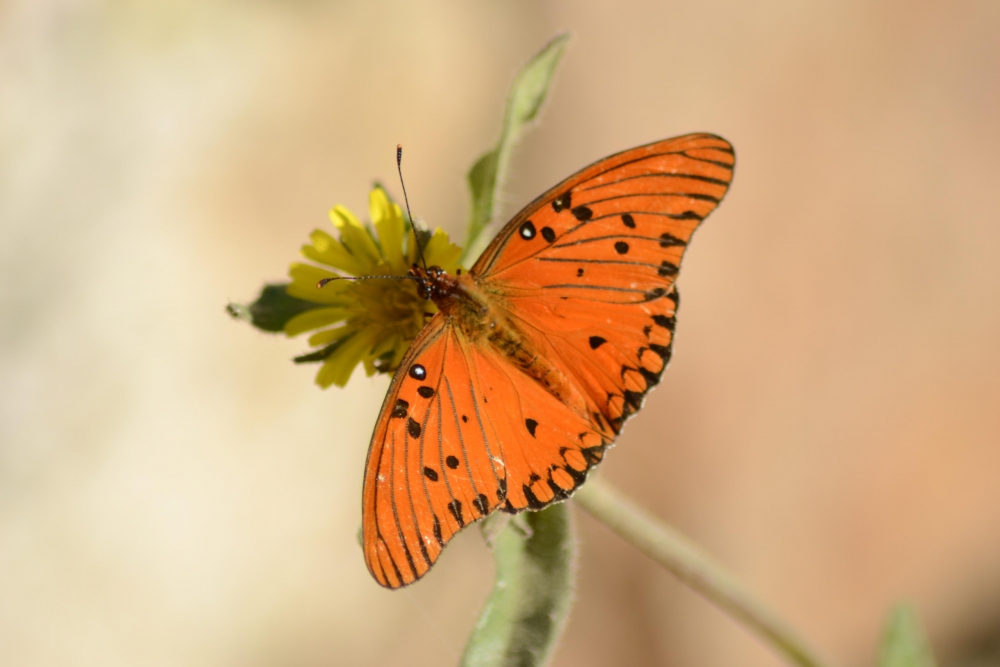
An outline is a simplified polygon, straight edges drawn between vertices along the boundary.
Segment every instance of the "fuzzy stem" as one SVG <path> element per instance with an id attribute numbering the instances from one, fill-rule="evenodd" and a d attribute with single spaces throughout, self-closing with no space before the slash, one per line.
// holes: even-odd
<path id="1" fill-rule="evenodd" d="M 753 596 L 730 574 L 686 538 L 625 497 L 600 479 L 591 479 L 574 494 L 574 498 L 581 507 L 634 546 L 670 571 L 690 587 L 699 592 L 756 633 L 791 662 L 802 667 L 828 667 L 828 663 L 820 658 L 797 634 Z"/>

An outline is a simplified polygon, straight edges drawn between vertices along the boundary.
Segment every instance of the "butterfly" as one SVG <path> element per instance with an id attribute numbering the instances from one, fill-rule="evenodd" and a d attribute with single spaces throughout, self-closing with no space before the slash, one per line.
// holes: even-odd
<path id="1" fill-rule="evenodd" d="M 368 568 L 379 584 L 392 589 L 407 585 L 425 575 L 457 531 L 498 511 L 510 513 L 540 509 L 569 497 L 603 459 L 627 419 L 641 409 L 645 395 L 657 382 L 670 359 L 679 298 L 675 284 L 683 255 L 695 229 L 725 196 L 733 174 L 735 155 L 729 142 L 712 134 L 691 134 L 638 147 L 601 159 L 544 193 L 509 221 L 468 272 L 449 275 L 436 266 L 410 269 L 420 295 L 438 306 L 403 358 L 383 403 L 367 456 L 363 493 L 363 551 Z"/>

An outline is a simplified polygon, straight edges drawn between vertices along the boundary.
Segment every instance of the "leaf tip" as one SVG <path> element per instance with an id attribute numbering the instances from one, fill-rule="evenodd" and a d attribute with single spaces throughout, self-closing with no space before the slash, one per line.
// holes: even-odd
<path id="1" fill-rule="evenodd" d="M 252 322 L 252 316 L 250 310 L 246 305 L 234 302 L 229 302 L 225 307 L 226 312 L 234 319 L 241 320 L 248 322 Z"/>
<path id="2" fill-rule="evenodd" d="M 898 603 L 888 613 L 883 630 L 877 663 L 878 667 L 936 667 L 933 655 L 916 611 L 914 607 L 907 603 Z"/>

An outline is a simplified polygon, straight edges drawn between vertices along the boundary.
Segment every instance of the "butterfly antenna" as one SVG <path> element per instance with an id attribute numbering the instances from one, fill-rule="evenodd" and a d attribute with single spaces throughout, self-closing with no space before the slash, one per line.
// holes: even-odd
<path id="1" fill-rule="evenodd" d="M 397 162 L 397 168 L 404 195 L 404 200 L 406 205 L 407 211 L 413 230 L 421 263 L 426 271 L 427 265 L 422 250 L 414 219 L 411 213 L 404 181 L 401 170 L 402 148 L 402 144 L 397 144 L 397 152 L 396 156 Z"/>
<path id="2" fill-rule="evenodd" d="M 327 284 L 333 281 L 340 280 L 353 280 L 351 281 L 378 279 L 411 280 L 419 280 L 416 276 L 408 275 L 377 275 L 375 276 L 363 276 L 357 277 L 339 276 L 324 278 L 317 282 L 316 287 L 318 288 L 322 288 Z"/>

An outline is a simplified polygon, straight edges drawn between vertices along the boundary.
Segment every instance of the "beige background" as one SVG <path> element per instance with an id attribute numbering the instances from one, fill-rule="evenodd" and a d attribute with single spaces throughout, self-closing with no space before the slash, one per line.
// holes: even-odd
<path id="1" fill-rule="evenodd" d="M 883 613 L 899 597 L 916 602 L 944 665 L 972 665 L 1000 641 L 1000 7 L 995 1 L 528 2 L 436 0 L 429 2 L 6 0 L 0 11 L 0 665 L 292 666 L 454 664 L 492 580 L 491 559 L 476 532 L 463 533 L 424 582 L 402 592 L 381 591 L 368 576 L 356 541 L 363 460 L 386 380 L 356 377 L 347 390 L 319 391 L 309 369 L 288 362 L 305 344 L 265 335 L 224 316 L 226 299 L 250 299 L 264 280 L 281 279 L 301 243 L 335 202 L 363 213 L 370 181 L 379 178 L 394 186 L 394 146 L 405 143 L 410 200 L 424 221 L 460 234 L 468 207 L 463 172 L 495 138 L 506 88 L 517 68 L 559 29 L 575 33 L 542 123 L 517 151 L 505 197 L 504 216 L 573 170 L 618 149 L 695 130 L 719 132 L 737 147 L 738 167 L 731 195 L 697 235 L 679 283 L 683 298 L 674 365 L 604 465 L 604 475 L 704 545 L 841 666 L 870 665 Z M 555 665 L 780 665 L 772 651 L 588 517 L 579 516 L 579 597 Z"/>

